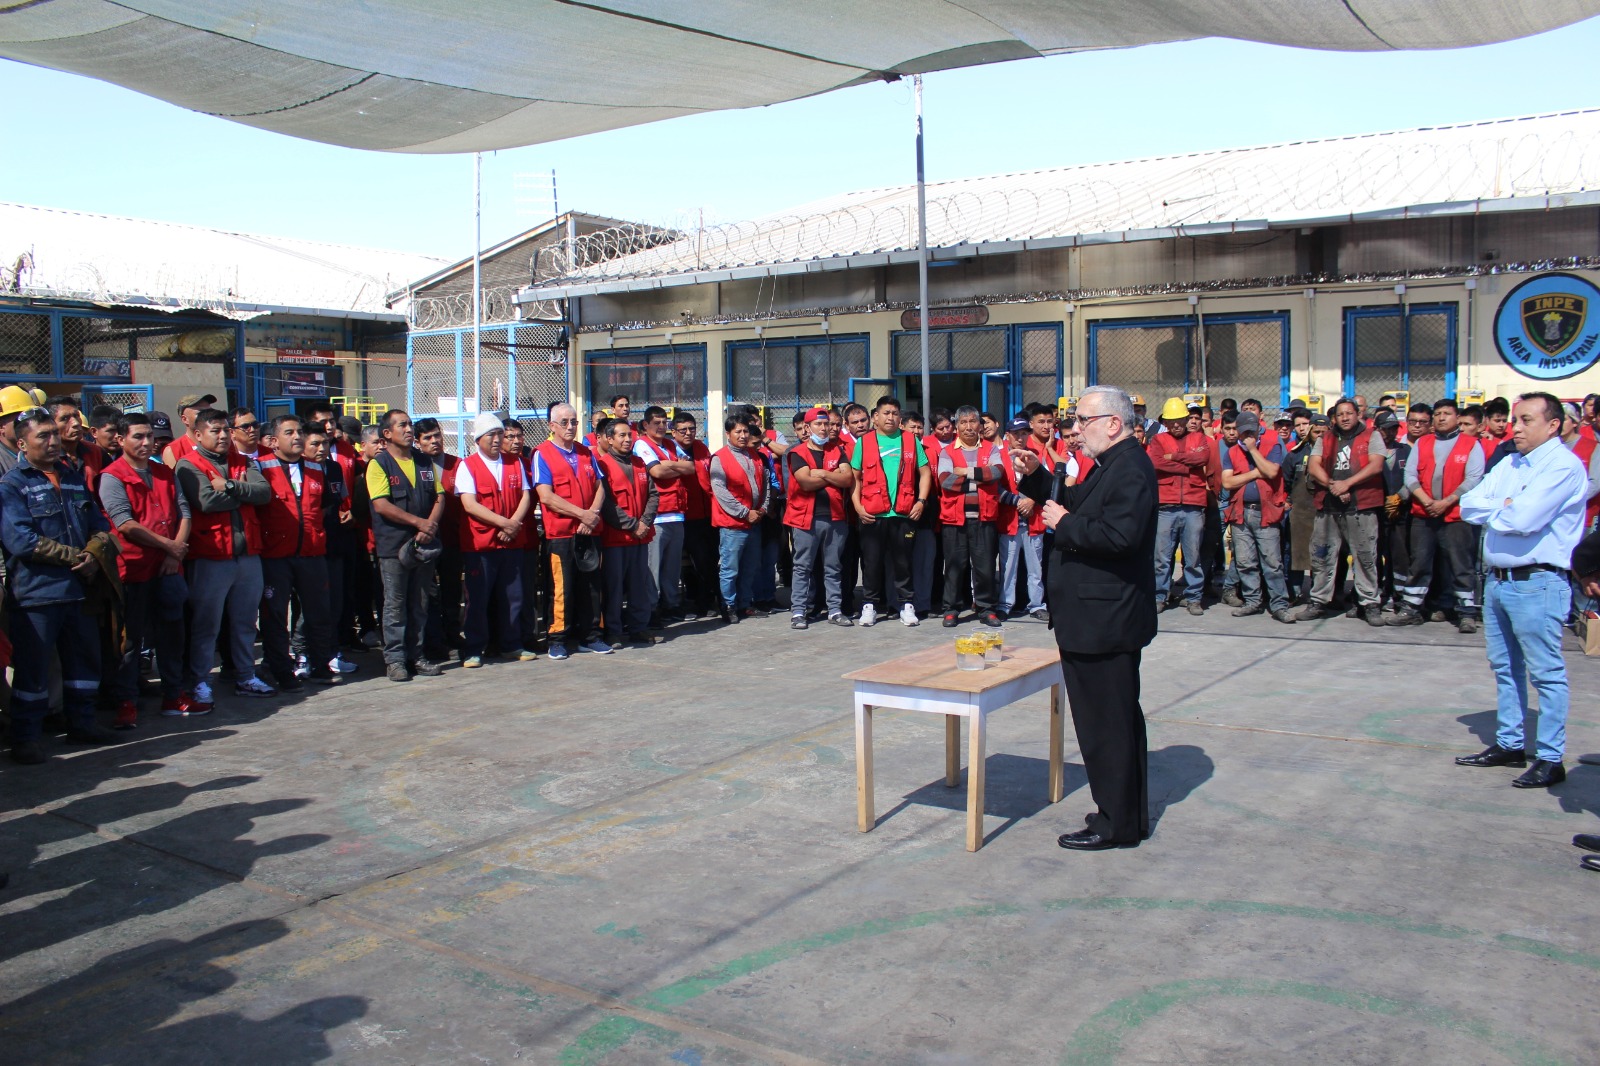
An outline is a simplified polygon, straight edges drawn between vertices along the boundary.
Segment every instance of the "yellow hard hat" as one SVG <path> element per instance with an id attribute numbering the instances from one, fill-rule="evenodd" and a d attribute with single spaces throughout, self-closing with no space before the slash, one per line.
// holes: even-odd
<path id="1" fill-rule="evenodd" d="M 41 406 L 40 402 L 36 402 L 29 392 L 18 386 L 13 385 L 0 389 L 0 418 Z"/>
<path id="2" fill-rule="evenodd" d="M 1160 417 L 1164 420 L 1177 420 L 1186 419 L 1189 413 L 1186 401 L 1181 397 L 1173 397 L 1164 402 Z"/>

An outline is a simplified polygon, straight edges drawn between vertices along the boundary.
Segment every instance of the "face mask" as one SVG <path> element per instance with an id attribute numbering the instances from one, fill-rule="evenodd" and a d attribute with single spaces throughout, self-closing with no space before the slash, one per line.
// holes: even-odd
<path id="1" fill-rule="evenodd" d="M 815 433 L 810 434 L 810 441 L 819 448 L 825 445 L 828 439 L 826 435 L 818 435 Z"/>

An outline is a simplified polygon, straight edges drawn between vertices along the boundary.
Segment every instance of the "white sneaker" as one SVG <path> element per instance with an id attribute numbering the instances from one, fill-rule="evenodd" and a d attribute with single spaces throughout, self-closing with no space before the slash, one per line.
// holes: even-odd
<path id="1" fill-rule="evenodd" d="M 863 605 L 861 612 L 859 625 L 865 627 L 871 626 L 875 624 L 877 620 L 877 614 L 874 606 L 871 603 Z"/>
<path id="2" fill-rule="evenodd" d="M 343 659 L 341 655 L 336 655 L 329 663 L 330 670 L 336 673 L 345 674 L 356 672 L 358 668 L 357 664 L 348 660 Z"/>
<path id="3" fill-rule="evenodd" d="M 900 619 L 905 626 L 912 627 L 919 625 L 920 621 L 914 606 L 910 604 L 905 604 L 900 613 Z"/>

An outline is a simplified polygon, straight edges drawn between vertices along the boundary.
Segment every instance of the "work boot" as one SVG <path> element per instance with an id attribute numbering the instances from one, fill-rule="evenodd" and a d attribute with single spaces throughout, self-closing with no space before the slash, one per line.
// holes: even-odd
<path id="1" fill-rule="evenodd" d="M 1244 607 L 1245 603 L 1239 591 L 1230 587 L 1225 589 L 1221 597 L 1221 604 L 1233 607 Z"/>
<path id="2" fill-rule="evenodd" d="M 386 677 L 392 682 L 409 682 L 411 679 L 411 674 L 403 663 L 389 663 L 386 668 Z"/>
<path id="3" fill-rule="evenodd" d="M 1232 617 L 1244 617 L 1258 615 L 1264 613 L 1265 607 L 1259 603 L 1252 605 L 1246 605 L 1242 603 L 1231 612 Z M 1227 602 L 1226 595 L 1223 602 Z"/>
<path id="4" fill-rule="evenodd" d="M 1476 617 L 1463 615 L 1458 622 L 1458 632 L 1465 634 L 1474 634 L 1478 632 L 1480 627 L 1479 621 Z"/>
<path id="5" fill-rule="evenodd" d="M 1285 608 L 1271 611 L 1271 617 L 1278 622 L 1286 624 L 1293 624 L 1297 621 L 1295 615 Z"/>
<path id="6" fill-rule="evenodd" d="M 1402 604 L 1391 617 L 1387 620 L 1386 624 L 1392 626 L 1403 626 L 1422 625 L 1426 621 L 1423 615 L 1413 606 L 1409 604 Z"/>
<path id="7" fill-rule="evenodd" d="M 1296 621 L 1312 621 L 1324 618 L 1331 613 L 1328 607 L 1313 601 L 1308 603 L 1296 615 Z"/>

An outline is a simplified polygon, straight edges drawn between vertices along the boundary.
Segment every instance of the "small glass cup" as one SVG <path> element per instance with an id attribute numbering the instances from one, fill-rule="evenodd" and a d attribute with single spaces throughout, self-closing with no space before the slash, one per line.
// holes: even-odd
<path id="1" fill-rule="evenodd" d="M 1003 661 L 1003 635 L 1001 631 L 992 630 L 982 635 L 985 641 L 984 661 L 989 664 L 997 664 Z"/>
<path id="2" fill-rule="evenodd" d="M 984 655 L 985 647 L 980 637 L 975 636 L 961 636 L 955 638 L 955 645 L 958 670 L 981 671 L 984 667 Z"/>

